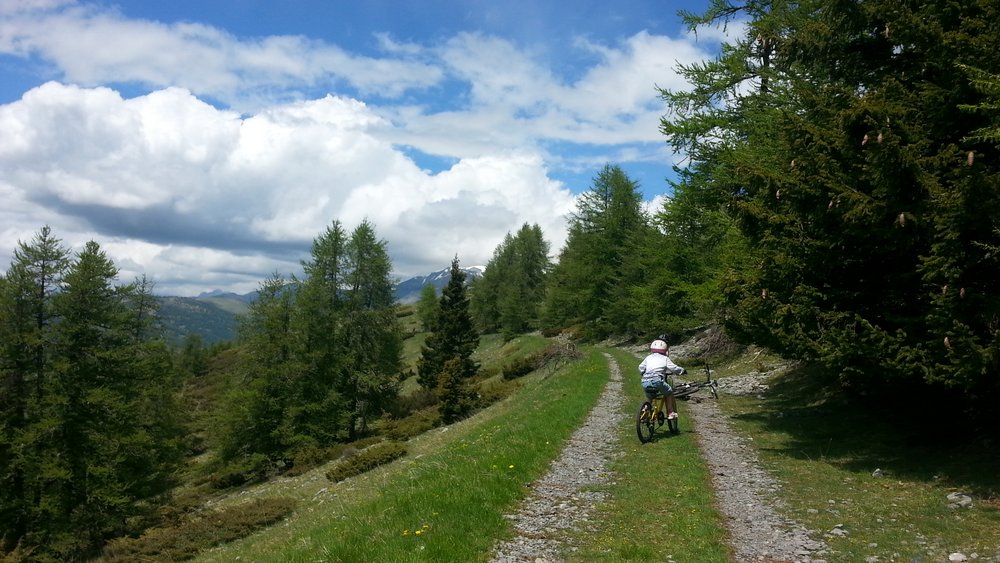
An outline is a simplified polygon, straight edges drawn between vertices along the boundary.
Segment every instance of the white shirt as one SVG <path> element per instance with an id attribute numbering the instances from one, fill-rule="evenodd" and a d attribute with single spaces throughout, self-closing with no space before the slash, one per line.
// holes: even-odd
<path id="1" fill-rule="evenodd" d="M 665 379 L 667 374 L 680 375 L 683 369 L 672 362 L 670 358 L 664 354 L 656 353 L 651 353 L 639 364 L 639 371 L 642 377 L 642 381 L 650 381 L 658 379 Z"/>

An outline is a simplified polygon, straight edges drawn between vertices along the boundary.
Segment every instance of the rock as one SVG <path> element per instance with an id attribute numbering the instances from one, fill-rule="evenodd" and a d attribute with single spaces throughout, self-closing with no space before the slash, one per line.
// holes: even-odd
<path id="1" fill-rule="evenodd" d="M 873 471 L 872 476 L 875 477 L 881 477 L 882 475 L 883 474 L 881 469 L 879 468 L 877 468 Z"/>
<path id="2" fill-rule="evenodd" d="M 948 508 L 967 508 L 972 506 L 972 498 L 964 493 L 954 492 L 947 495 L 946 498 L 949 502 Z"/>
<path id="3" fill-rule="evenodd" d="M 949 562 L 963 562 L 968 560 L 968 557 L 962 553 L 958 552 L 949 555 Z"/>

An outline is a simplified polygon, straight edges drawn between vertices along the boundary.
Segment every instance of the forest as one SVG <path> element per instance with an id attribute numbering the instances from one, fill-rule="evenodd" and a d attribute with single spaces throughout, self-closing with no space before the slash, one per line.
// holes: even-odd
<path id="1" fill-rule="evenodd" d="M 736 343 L 758 345 L 835 377 L 839 390 L 906 417 L 919 417 L 929 396 L 964 428 L 993 431 L 998 421 L 993 405 L 1000 396 L 1000 57 L 1000 6 L 987 2 L 868 0 L 786 2 L 714 0 L 705 14 L 685 14 L 691 27 L 746 24 L 717 58 L 682 69 L 689 84 L 684 90 L 660 90 L 665 109 L 659 127 L 670 146 L 684 156 L 663 206 L 647 213 L 638 185 L 615 163 L 598 169 L 570 219 L 567 243 L 555 256 L 539 226 L 525 224 L 498 244 L 482 278 L 467 284 L 454 258 L 451 281 L 441 296 L 427 291 L 413 308 L 394 301 L 390 252 L 371 222 L 347 231 L 337 219 L 315 238 L 301 278 L 277 274 L 263 281 L 235 342 L 205 350 L 195 341 L 173 350 L 158 331 L 150 280 L 119 281 L 117 268 L 95 241 L 73 254 L 47 225 L 18 247 L 0 285 L 0 548 L 11 560 L 58 561 L 95 557 L 114 538 L 133 537 L 164 520 L 162 507 L 174 503 L 185 465 L 209 452 L 201 482 L 218 490 L 316 466 L 346 447 L 460 420 L 500 397 L 518 376 L 561 353 L 562 348 L 542 349 L 506 366 L 497 387 L 479 386 L 490 375 L 472 357 L 482 335 L 497 334 L 507 341 L 528 332 L 589 343 L 612 337 L 640 342 L 662 333 L 677 342 L 704 326 L 717 325 Z M 224 364 L 225 376 L 211 381 L 211 414 L 193 390 L 207 388 L 206 371 Z M 404 358 L 413 346 L 420 357 L 412 363 Z"/>

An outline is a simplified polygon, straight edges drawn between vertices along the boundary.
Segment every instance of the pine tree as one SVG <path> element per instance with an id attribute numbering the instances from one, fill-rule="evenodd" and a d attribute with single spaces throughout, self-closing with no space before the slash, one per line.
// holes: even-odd
<path id="1" fill-rule="evenodd" d="M 364 220 L 353 232 L 347 246 L 347 310 L 343 325 L 343 332 L 346 336 L 344 355 L 348 358 L 347 373 L 341 392 L 348 402 L 349 415 L 348 436 L 353 439 L 366 428 L 367 421 L 376 409 L 393 401 L 396 393 L 395 378 L 401 367 L 402 337 L 395 310 L 396 303 L 391 272 L 392 266 L 384 240 L 378 240 L 373 225 Z"/>
<path id="2" fill-rule="evenodd" d="M 538 327 L 540 314 L 539 310 L 544 297 L 545 277 L 550 268 L 548 253 L 549 247 L 539 226 L 524 224 L 514 237 L 509 232 L 496 249 L 482 277 L 470 286 L 470 311 L 479 330 L 483 332 L 500 332 L 508 339 Z"/>
<path id="3" fill-rule="evenodd" d="M 796 357 L 817 360 L 838 371 L 846 385 L 873 390 L 883 387 L 915 389 L 918 381 L 985 395 L 996 393 L 998 335 L 994 320 L 1000 304 L 988 287 L 1000 272 L 988 249 L 997 243 L 997 148 L 976 137 L 983 123 L 960 109 L 984 101 L 961 66 L 985 65 L 984 72 L 996 73 L 1000 64 L 990 52 L 998 39 L 996 6 L 933 2 L 916 5 L 884 0 L 847 3 L 820 0 L 798 4 L 748 3 L 743 7 L 751 19 L 744 36 L 726 49 L 718 60 L 688 68 L 689 91 L 664 93 L 675 117 L 662 123 L 674 147 L 687 151 L 693 160 L 681 182 L 703 202 L 726 206 L 752 247 L 752 265 L 735 273 L 724 290 L 730 302 L 729 327 L 736 334 Z M 730 16 L 738 9 L 718 0 L 701 21 Z"/>
<path id="4" fill-rule="evenodd" d="M 465 281 L 466 276 L 459 266 L 459 261 L 457 257 L 451 262 L 450 279 L 443 291 L 440 301 L 438 316 L 434 324 L 434 330 L 428 337 L 422 349 L 422 354 L 418 364 L 418 382 L 426 389 L 437 389 L 439 376 L 444 368 L 445 363 L 454 358 L 459 360 L 459 379 L 467 379 L 474 376 L 478 371 L 479 366 L 471 357 L 479 342 L 479 336 L 473 324 L 469 311 L 469 301 L 466 294 Z"/>
<path id="5" fill-rule="evenodd" d="M 417 306 L 417 315 L 424 331 L 432 331 L 435 318 L 436 318 L 439 304 L 436 288 L 431 284 L 426 284 L 421 288 L 420 297 Z"/>
<path id="6" fill-rule="evenodd" d="M 22 399 L 12 392 L 13 418 L 5 417 L 4 446 L 14 446 L 23 454 L 10 458 L 3 456 L 3 475 L 10 478 L 11 488 L 2 494 L 7 540 L 33 552 L 33 557 L 65 560 L 91 554 L 109 537 L 127 531 L 126 522 L 172 485 L 172 474 L 180 458 L 178 413 L 172 398 L 177 389 L 166 346 L 152 339 L 153 299 L 144 282 L 116 286 L 118 270 L 96 243 L 90 241 L 72 262 L 46 227 L 31 245 L 22 245 L 3 283 L 3 332 L 8 339 L 1 355 L 5 374 L 32 373 L 28 398 Z M 9 421 L 22 425 L 18 433 L 7 433 Z M 10 389 L 19 391 L 18 384 L 24 381 L 14 377 Z M 31 367 L 27 372 L 9 371 L 20 366 Z"/>
<path id="7" fill-rule="evenodd" d="M 606 165 L 596 176 L 591 190 L 582 194 L 570 222 L 568 238 L 552 274 L 546 299 L 543 325 L 551 330 L 582 324 L 587 337 L 601 337 L 614 333 L 628 333 L 636 330 L 629 294 L 632 288 L 642 283 L 645 273 L 632 260 L 650 227 L 642 207 L 642 199 L 638 184 L 629 178 L 619 166 Z"/>
<path id="8" fill-rule="evenodd" d="M 0 523 L 6 540 L 14 544 L 39 527 L 42 521 L 39 504 L 41 496 L 38 479 L 44 459 L 41 446 L 44 434 L 37 431 L 43 423 L 41 405 L 47 401 L 46 395 L 52 374 L 53 354 L 53 329 L 57 316 L 52 307 L 52 297 L 59 288 L 70 263 L 69 252 L 46 226 L 28 243 L 19 242 L 13 260 L 0 286 L 0 324 L 0 398 Z"/>

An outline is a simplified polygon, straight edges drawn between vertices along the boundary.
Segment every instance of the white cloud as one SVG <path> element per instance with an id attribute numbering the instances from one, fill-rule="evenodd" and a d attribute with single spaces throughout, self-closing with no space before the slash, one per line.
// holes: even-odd
<path id="1" fill-rule="evenodd" d="M 0 190 L 6 196 L 8 228 L 1 236 L 0 250 L 8 252 L 43 225 L 30 223 L 44 217 L 59 237 L 76 246 L 92 237 L 107 248 L 128 278 L 144 272 L 156 280 L 160 291 L 203 291 L 219 285 L 254 285 L 274 270 L 289 274 L 308 251 L 310 241 L 336 218 L 351 228 L 366 217 L 373 221 L 380 236 L 388 240 L 399 275 L 412 275 L 444 267 L 456 253 L 468 264 L 484 264 L 504 235 L 526 222 L 540 224 L 554 244 L 561 245 L 565 229 L 564 216 L 573 206 L 573 195 L 550 178 L 538 154 L 505 152 L 462 160 L 449 170 L 432 176 L 372 133 L 388 126 L 359 101 L 332 97 L 274 107 L 248 119 L 211 107 L 182 89 L 172 88 L 127 100 L 105 88 L 90 89 L 50 83 L 26 93 L 22 100 L 0 107 L 0 130 L 17 132 L 0 139 L 0 168 L 6 172 Z"/>
<path id="2" fill-rule="evenodd" d="M 334 87 L 338 84 L 349 85 L 362 94 L 377 94 L 384 97 L 397 96 L 412 88 L 427 88 L 442 79 L 440 69 L 415 61 L 390 58 L 378 59 L 349 53 L 336 46 L 299 36 L 271 36 L 258 39 L 240 39 L 214 27 L 195 23 L 164 24 L 159 22 L 126 18 L 117 13 L 84 6 L 72 6 L 57 10 L 58 4 L 39 4 L 34 10 L 12 10 L 0 24 L 0 53 L 22 56 L 39 56 L 52 62 L 61 72 L 65 80 L 84 85 L 115 83 L 140 83 L 154 88 L 181 86 L 201 96 L 208 96 L 245 110 L 260 109 L 252 105 L 264 89 L 269 93 L 295 97 L 306 87 Z"/>
<path id="3" fill-rule="evenodd" d="M 672 38 L 641 31 L 614 42 L 580 40 L 564 47 L 590 58 L 590 67 L 554 68 L 546 53 L 486 33 L 460 33 L 434 44 L 398 41 L 385 32 L 373 36 L 382 56 L 362 56 L 330 43 L 294 35 L 242 38 L 208 25 L 130 19 L 115 11 L 56 0 L 9 0 L 0 6 L 0 55 L 44 62 L 61 82 L 49 82 L 0 107 L 0 221 L 0 266 L 5 266 L 18 240 L 29 240 L 43 224 L 74 246 L 93 238 L 110 251 L 127 279 L 146 272 L 162 291 L 188 294 L 223 287 L 249 291 L 271 272 L 292 273 L 307 254 L 311 240 L 337 218 L 351 228 L 367 217 L 389 244 L 398 274 L 406 276 L 441 269 L 457 254 L 465 265 L 484 264 L 504 235 L 526 223 L 539 223 L 556 252 L 565 238 L 565 215 L 573 209 L 574 194 L 550 177 L 555 167 L 577 173 L 613 162 L 668 163 L 670 158 L 657 127 L 664 108 L 654 87 L 684 88 L 674 68 L 709 56 L 705 35 Z M 421 169 L 400 147 L 405 146 L 454 164 L 438 173 Z M 122 96 L 137 85 L 150 89 L 143 96 Z M 583 153 L 562 150 L 566 147 L 586 147 Z"/>

